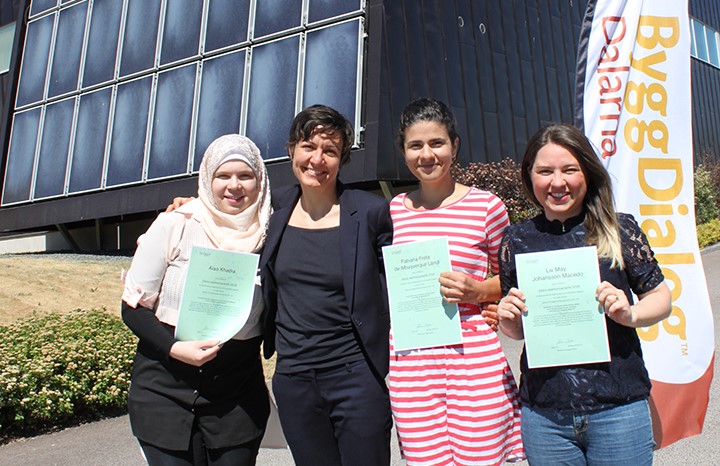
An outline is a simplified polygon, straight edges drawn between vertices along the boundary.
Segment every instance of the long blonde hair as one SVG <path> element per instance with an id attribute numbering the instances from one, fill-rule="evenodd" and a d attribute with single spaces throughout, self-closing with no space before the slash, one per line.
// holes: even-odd
<path id="1" fill-rule="evenodd" d="M 587 138 L 580 130 L 569 124 L 555 124 L 540 129 L 529 140 L 521 166 L 521 176 L 525 192 L 532 202 L 542 209 L 542 205 L 534 195 L 530 173 L 538 152 L 547 144 L 555 144 L 568 150 L 579 163 L 587 184 L 587 193 L 583 201 L 585 214 L 586 244 L 596 246 L 600 257 L 610 259 L 613 267 L 624 268 L 617 215 L 615 209 L 610 176 L 598 158 Z"/>

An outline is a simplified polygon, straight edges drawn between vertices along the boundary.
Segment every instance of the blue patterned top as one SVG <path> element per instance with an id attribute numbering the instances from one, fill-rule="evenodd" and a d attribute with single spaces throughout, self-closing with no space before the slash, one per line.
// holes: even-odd
<path id="1" fill-rule="evenodd" d="M 521 357 L 521 373 L 520 394 L 522 402 L 533 408 L 590 412 L 602 410 L 648 398 L 651 384 L 643 359 L 639 338 L 635 329 L 618 324 L 606 316 L 611 362 L 558 367 L 529 369 L 524 348 Z M 500 251 L 500 277 L 503 295 L 512 287 L 517 287 L 517 278 L 514 258 L 515 254 L 572 248 L 585 246 L 586 233 L 583 214 L 562 223 L 556 220 L 551 222 L 542 213 L 534 218 L 509 227 L 505 234 Z M 638 295 L 651 291 L 662 283 L 664 278 L 646 237 L 633 217 L 628 214 L 618 213 L 618 217 L 625 269 L 610 268 L 610 259 L 599 259 L 601 280 L 607 281 L 625 292 L 632 305 L 634 299 L 631 291 Z"/>

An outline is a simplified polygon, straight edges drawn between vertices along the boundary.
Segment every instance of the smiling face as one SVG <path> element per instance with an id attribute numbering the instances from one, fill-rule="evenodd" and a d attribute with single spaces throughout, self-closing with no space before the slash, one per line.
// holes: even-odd
<path id="1" fill-rule="evenodd" d="M 342 136 L 332 133 L 322 133 L 322 127 L 318 127 L 312 134 L 309 139 L 298 142 L 294 147 L 291 154 L 293 172 L 302 188 L 315 188 L 330 187 L 334 189 L 340 167 L 342 146 Z"/>
<path id="2" fill-rule="evenodd" d="M 580 214 L 583 210 L 583 204 L 587 191 L 587 183 L 579 163 L 570 151 L 559 145 L 548 143 L 540 149 L 530 170 L 530 177 L 532 184 L 533 194 L 544 210 L 546 217 L 550 220 L 558 220 L 563 222 Z"/>
<path id="3" fill-rule="evenodd" d="M 257 179 L 253 171 L 248 164 L 239 160 L 233 160 L 225 163 L 220 166 L 213 175 L 211 187 L 215 206 L 221 212 L 232 215 L 241 213 L 254 203 L 258 197 L 260 189 Z"/>
<path id="4" fill-rule="evenodd" d="M 446 180 L 450 175 L 450 170 L 457 154 L 458 146 L 457 141 L 452 141 L 445 126 L 437 121 L 419 121 L 406 128 L 404 135 L 403 150 L 405 162 L 412 173 L 421 183 L 432 183 Z"/>

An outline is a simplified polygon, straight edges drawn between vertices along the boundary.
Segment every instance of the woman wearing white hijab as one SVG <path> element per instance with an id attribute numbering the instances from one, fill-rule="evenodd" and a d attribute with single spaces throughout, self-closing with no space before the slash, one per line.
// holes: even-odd
<path id="1" fill-rule="evenodd" d="M 173 337 L 192 246 L 258 252 L 263 248 L 271 208 L 268 177 L 259 150 L 250 139 L 239 135 L 225 135 L 215 140 L 206 151 L 200 167 L 198 197 L 173 212 L 161 214 L 138 240 L 138 247 L 125 280 L 122 308 L 123 321 L 140 338 L 128 398 L 128 406 L 133 434 L 137 437 L 149 464 L 176 465 L 210 464 L 215 465 L 254 465 L 269 413 L 269 402 L 260 358 L 262 298 L 258 278 L 250 317 L 244 327 L 230 340 L 221 345 L 216 340 L 180 342 Z"/>

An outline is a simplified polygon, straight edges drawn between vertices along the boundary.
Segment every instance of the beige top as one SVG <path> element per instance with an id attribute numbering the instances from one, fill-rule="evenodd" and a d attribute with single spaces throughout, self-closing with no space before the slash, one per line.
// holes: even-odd
<path id="1" fill-rule="evenodd" d="M 138 238 L 138 247 L 129 270 L 125 277 L 125 287 L 122 299 L 130 306 L 135 308 L 139 305 L 154 310 L 157 318 L 162 322 L 172 326 L 176 325 L 192 247 L 197 246 L 211 248 L 216 248 L 202 227 L 200 219 L 190 204 L 176 211 L 168 213 L 161 213 L 146 232 Z M 244 326 L 233 338 L 239 340 L 252 338 L 261 335 L 261 317 L 263 306 L 259 275 L 256 275 L 256 285 L 252 308 L 248 320 Z"/>

